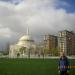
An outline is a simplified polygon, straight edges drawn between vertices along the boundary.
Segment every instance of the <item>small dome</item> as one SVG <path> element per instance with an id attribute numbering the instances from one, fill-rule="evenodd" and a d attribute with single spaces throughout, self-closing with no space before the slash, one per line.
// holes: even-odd
<path id="1" fill-rule="evenodd" d="M 18 40 L 23 41 L 30 40 L 30 37 L 25 35 L 23 36 Z"/>

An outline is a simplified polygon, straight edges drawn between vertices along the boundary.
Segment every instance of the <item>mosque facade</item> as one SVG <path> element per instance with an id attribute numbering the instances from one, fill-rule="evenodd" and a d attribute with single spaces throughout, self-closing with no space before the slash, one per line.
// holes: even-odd
<path id="1" fill-rule="evenodd" d="M 11 58 L 21 57 L 22 58 L 26 57 L 30 57 L 30 55 L 34 55 L 36 51 L 36 47 L 35 42 L 30 36 L 29 33 L 29 29 L 27 27 L 27 34 L 21 37 L 17 43 L 18 44 L 10 45 L 9 56 Z"/>

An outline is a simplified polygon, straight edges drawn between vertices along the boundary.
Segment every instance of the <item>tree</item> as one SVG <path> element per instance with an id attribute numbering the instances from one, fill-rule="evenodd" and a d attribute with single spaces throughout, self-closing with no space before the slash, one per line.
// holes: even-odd
<path id="1" fill-rule="evenodd" d="M 58 47 L 54 48 L 52 50 L 52 55 L 54 56 L 58 56 Z"/>

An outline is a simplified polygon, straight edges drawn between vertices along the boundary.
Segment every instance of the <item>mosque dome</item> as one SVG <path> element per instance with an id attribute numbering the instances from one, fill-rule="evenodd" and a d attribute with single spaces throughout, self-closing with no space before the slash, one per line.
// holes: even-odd
<path id="1" fill-rule="evenodd" d="M 26 41 L 30 40 L 30 36 L 26 35 L 22 36 L 19 40 L 20 41 Z"/>
<path id="2" fill-rule="evenodd" d="M 27 46 L 27 45 L 32 43 L 33 42 L 35 41 L 33 40 L 32 39 L 29 34 L 29 29 L 27 27 L 27 34 L 23 36 L 20 38 L 18 43 L 17 44 L 17 45 L 22 46 Z"/>
<path id="3" fill-rule="evenodd" d="M 30 43 L 34 42 L 34 40 L 31 40 L 33 39 L 29 37 L 31 36 L 25 35 L 20 38 L 18 43 L 16 44 L 22 46 L 26 46 Z"/>

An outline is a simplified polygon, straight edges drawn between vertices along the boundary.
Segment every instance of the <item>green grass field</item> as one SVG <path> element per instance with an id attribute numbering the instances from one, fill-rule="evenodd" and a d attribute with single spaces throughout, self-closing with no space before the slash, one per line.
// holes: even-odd
<path id="1" fill-rule="evenodd" d="M 54 59 L 0 59 L 0 75 L 59 75 L 58 72 L 58 60 Z M 74 74 L 75 70 L 75 69 L 71 69 L 71 74 L 69 75 L 75 75 L 75 72 Z M 71 65 L 75 65 L 75 60 L 70 60 Z"/>

